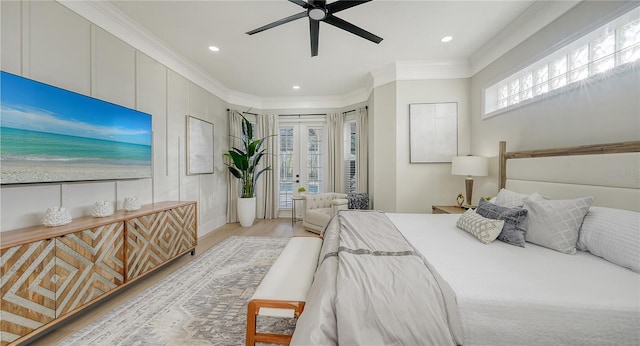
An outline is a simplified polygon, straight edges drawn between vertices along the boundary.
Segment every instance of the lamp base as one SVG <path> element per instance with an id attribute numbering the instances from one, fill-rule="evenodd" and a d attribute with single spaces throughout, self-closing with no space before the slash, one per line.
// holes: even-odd
<path id="1" fill-rule="evenodd" d="M 465 205 L 471 206 L 472 204 L 472 200 L 473 182 L 473 178 L 470 176 L 469 176 L 465 179 L 466 195 L 466 203 Z"/>

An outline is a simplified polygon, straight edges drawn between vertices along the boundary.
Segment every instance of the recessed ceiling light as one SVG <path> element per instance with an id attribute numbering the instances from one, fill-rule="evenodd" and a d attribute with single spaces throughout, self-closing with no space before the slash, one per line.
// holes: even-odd
<path id="1" fill-rule="evenodd" d="M 214 46 L 209 46 L 208 48 L 210 51 L 217 52 L 220 50 L 218 47 Z"/>
<path id="2" fill-rule="evenodd" d="M 301 88 L 300 87 L 299 85 L 295 85 L 294 84 L 293 89 L 297 90 Z"/>
<path id="3" fill-rule="evenodd" d="M 453 38 L 452 36 L 446 36 L 442 38 L 441 37 L 441 42 L 446 43 L 446 42 L 450 42 Z"/>

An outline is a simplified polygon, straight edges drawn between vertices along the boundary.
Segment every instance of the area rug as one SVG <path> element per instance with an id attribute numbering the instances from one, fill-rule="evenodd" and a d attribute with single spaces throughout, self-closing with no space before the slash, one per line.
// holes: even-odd
<path id="1" fill-rule="evenodd" d="M 58 344 L 62 346 L 85 345 L 245 345 L 247 303 L 258 285 L 287 242 L 288 238 L 262 237 L 235 237 L 228 238 L 177 270 L 161 281 Z M 284 319 L 260 319 L 258 321 L 258 329 L 280 332 L 292 332 L 296 321 Z"/>

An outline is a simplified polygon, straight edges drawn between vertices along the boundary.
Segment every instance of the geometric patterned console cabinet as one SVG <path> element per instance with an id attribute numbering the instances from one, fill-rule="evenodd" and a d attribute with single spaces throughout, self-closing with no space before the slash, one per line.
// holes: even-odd
<path id="1" fill-rule="evenodd" d="M 19 344 L 88 306 L 106 297 L 170 261 L 189 252 L 194 253 L 197 242 L 197 202 L 162 202 L 144 206 L 136 211 L 127 212 L 120 210 L 105 218 L 85 217 L 75 219 L 71 224 L 55 227 L 37 226 L 0 233 L 0 345 Z"/>

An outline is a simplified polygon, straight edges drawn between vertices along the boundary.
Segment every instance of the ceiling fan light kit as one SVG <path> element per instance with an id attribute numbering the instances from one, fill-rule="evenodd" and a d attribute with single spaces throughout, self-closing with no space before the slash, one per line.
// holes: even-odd
<path id="1" fill-rule="evenodd" d="M 266 25 L 247 32 L 249 36 L 301 18 L 309 17 L 310 31 L 311 56 L 318 56 L 319 23 L 323 22 L 344 30 L 377 44 L 383 40 L 382 38 L 337 17 L 333 14 L 370 1 L 372 0 L 339 0 L 326 5 L 326 0 L 311 0 L 308 2 L 301 0 L 288 0 L 291 2 L 304 8 L 304 12 L 292 15 Z"/>
<path id="2" fill-rule="evenodd" d="M 326 10 L 321 8 L 313 8 L 308 11 L 308 15 L 311 19 L 316 20 L 322 20 L 326 18 Z"/>

